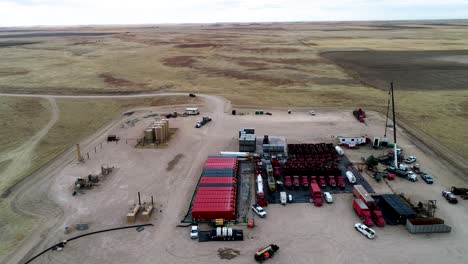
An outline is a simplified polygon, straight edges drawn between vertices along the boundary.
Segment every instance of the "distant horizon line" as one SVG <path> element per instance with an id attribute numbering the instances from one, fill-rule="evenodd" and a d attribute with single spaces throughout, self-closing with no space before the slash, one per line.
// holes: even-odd
<path id="1" fill-rule="evenodd" d="M 98 27 L 96 26 L 108 27 L 112 26 L 117 27 L 130 26 L 134 27 L 139 26 L 147 26 L 190 25 L 206 25 L 229 24 L 236 24 L 248 26 L 251 24 L 281 24 L 292 23 L 290 24 L 298 23 L 339 23 L 362 22 L 412 22 L 435 21 L 468 21 L 468 18 L 439 18 L 437 19 L 405 19 L 389 20 L 385 19 L 379 20 L 371 19 L 373 20 L 324 20 L 294 21 L 265 21 L 261 22 L 255 21 L 244 22 L 238 21 L 212 22 L 189 22 L 173 23 L 169 22 L 153 23 L 133 23 L 121 24 L 117 23 L 101 24 L 65 24 L 61 25 L 51 24 L 24 25 L 18 26 L 4 26 L 0 25 L 0 29 L 17 28 L 47 28 L 60 27 L 64 28 L 83 27 Z"/>

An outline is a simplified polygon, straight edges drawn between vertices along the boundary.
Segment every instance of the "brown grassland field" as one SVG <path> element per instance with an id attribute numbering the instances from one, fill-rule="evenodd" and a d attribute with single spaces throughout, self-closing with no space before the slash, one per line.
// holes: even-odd
<path id="1" fill-rule="evenodd" d="M 468 50 L 468 20 L 448 21 L 299 23 L 180 25 L 109 27 L 89 27 L 41 29 L 0 30 L 0 93 L 21 93 L 79 95 L 88 94 L 122 94 L 152 92 L 189 92 L 221 95 L 232 101 L 233 105 L 288 108 L 293 107 L 327 107 L 348 109 L 360 107 L 386 113 L 388 82 L 395 80 L 397 112 L 399 121 L 417 137 L 434 144 L 463 168 L 467 169 L 468 143 L 463 140 L 468 126 L 468 54 L 463 50 Z M 187 97 L 126 100 L 101 99 L 86 100 L 72 99 L 41 99 L 0 97 L 0 235 L 0 255 L 13 249 L 34 226 L 34 218 L 20 217 L 9 208 L 8 189 L 44 164 L 110 121 L 126 109 L 142 106 L 197 103 Z M 54 104 L 60 113 L 57 121 L 29 152 L 27 166 L 18 171 L 14 169 L 14 157 L 6 155 L 18 148 L 49 123 Z M 406 52 L 411 55 L 399 54 L 398 63 L 383 51 Z M 346 55 L 348 51 L 373 52 L 372 56 Z M 388 75 L 382 73 L 379 69 L 388 70 Z"/>

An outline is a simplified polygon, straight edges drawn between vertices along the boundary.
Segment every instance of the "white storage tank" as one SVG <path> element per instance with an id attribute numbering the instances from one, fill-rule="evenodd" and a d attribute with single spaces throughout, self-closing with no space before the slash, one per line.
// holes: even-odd
<path id="1" fill-rule="evenodd" d="M 335 146 L 335 149 L 338 155 L 343 156 L 344 154 L 344 150 L 339 146 Z"/>
<path id="2" fill-rule="evenodd" d="M 352 184 L 356 183 L 356 178 L 354 174 L 350 171 L 347 171 L 346 174 L 346 176 L 349 182 Z"/>

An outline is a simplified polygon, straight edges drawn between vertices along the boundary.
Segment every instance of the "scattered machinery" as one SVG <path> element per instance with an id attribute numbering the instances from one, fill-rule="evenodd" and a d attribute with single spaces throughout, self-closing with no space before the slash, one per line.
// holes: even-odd
<path id="1" fill-rule="evenodd" d="M 364 123 L 365 121 L 366 116 L 365 111 L 364 111 L 360 108 L 357 110 L 355 110 L 354 109 L 353 114 L 359 122 L 360 122 Z"/>
<path id="2" fill-rule="evenodd" d="M 453 186 L 451 189 L 451 192 L 455 195 L 460 195 L 460 198 L 464 199 L 462 200 L 467 200 L 468 198 L 468 189 L 466 188 L 458 188 Z"/>
<path id="3" fill-rule="evenodd" d="M 85 178 L 77 178 L 74 183 L 74 190 L 73 195 L 76 195 L 78 191 L 80 191 L 84 189 L 90 189 L 95 186 L 96 186 L 100 185 L 98 184 L 103 178 L 103 177 L 108 175 L 113 171 L 114 167 L 112 167 L 106 164 L 101 165 L 101 170 L 100 174 L 90 174 Z"/>
<path id="4" fill-rule="evenodd" d="M 279 246 L 278 246 L 274 244 L 271 244 L 267 246 L 258 250 L 257 251 L 254 256 L 254 259 L 258 262 L 262 263 L 262 262 L 271 258 L 273 258 L 274 254 L 279 250 Z"/>

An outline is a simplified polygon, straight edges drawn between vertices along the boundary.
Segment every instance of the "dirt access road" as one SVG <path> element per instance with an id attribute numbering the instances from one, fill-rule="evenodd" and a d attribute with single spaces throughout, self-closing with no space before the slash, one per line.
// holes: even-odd
<path id="1" fill-rule="evenodd" d="M 378 229 L 378 239 L 371 241 L 356 233 L 351 225 L 358 221 L 351 207 L 351 194 L 336 195 L 334 204 L 318 208 L 308 204 L 297 204 L 285 206 L 271 205 L 267 209 L 269 215 L 267 219 L 256 219 L 257 227 L 252 230 L 244 229 L 246 242 L 202 243 L 189 240 L 189 229 L 176 227 L 186 211 L 203 163 L 207 155 L 212 155 L 221 150 L 237 150 L 237 130 L 241 127 L 255 127 L 258 135 L 285 135 L 288 139 L 288 143 L 331 142 L 336 133 L 380 135 L 385 120 L 380 114 L 369 112 L 366 126 L 356 121 L 349 111 L 340 111 L 316 109 L 317 116 L 312 117 L 305 111 L 288 115 L 282 110 L 272 110 L 273 116 L 232 116 L 228 114 L 229 104 L 220 97 L 205 97 L 206 105 L 200 108 L 202 114 L 212 116 L 214 121 L 199 130 L 193 127 L 198 117 L 170 119 L 171 126 L 178 128 L 176 136 L 166 149 L 135 149 L 132 144 L 108 144 L 83 164 L 73 164 L 74 154 L 72 150 L 28 180 L 13 193 L 18 198 L 14 205 L 25 213 L 32 212 L 44 216 L 44 226 L 4 263 L 16 263 L 68 237 L 80 234 L 76 231 L 69 235 L 63 235 L 63 227 L 85 222 L 90 224 L 91 231 L 125 225 L 124 215 L 127 207 L 136 201 L 136 191 L 142 191 L 144 201 L 151 195 L 155 196 L 157 210 L 151 222 L 155 225 L 139 233 L 133 230 L 103 234 L 77 240 L 69 244 L 63 252 L 50 252 L 37 259 L 34 263 L 202 263 L 252 263 L 254 250 L 263 245 L 274 242 L 281 246 L 280 252 L 271 263 L 428 263 L 458 263 L 467 258 L 468 249 L 463 241 L 468 234 L 465 224 L 468 213 L 468 204 L 450 205 L 440 198 L 440 189 L 467 182 L 451 174 L 450 169 L 433 156 L 412 143 L 405 131 L 398 131 L 400 146 L 404 148 L 406 155 L 416 155 L 421 166 L 436 175 L 436 182 L 432 187 L 421 181 L 414 184 L 400 178 L 390 184 L 396 192 L 404 192 L 416 200 L 439 199 L 439 216 L 455 229 L 453 233 L 418 236 L 408 234 L 401 226 Z M 103 162 L 119 167 L 100 186 L 79 197 L 71 197 L 71 186 L 75 178 L 96 170 Z M 119 124 L 128 118 L 120 118 L 81 144 L 86 152 L 109 133 L 118 135 L 122 138 L 136 138 L 151 120 L 142 121 L 130 128 L 120 128 Z M 346 151 L 350 161 L 357 162 L 374 150 L 363 148 L 357 151 Z M 230 248 L 240 252 L 238 256 L 231 260 L 219 259 L 218 250 Z M 383 182 L 379 185 L 368 179 L 378 192 L 390 192 Z M 167 111 L 171 107 L 151 108 L 152 112 Z M 133 114 L 139 117 L 150 113 L 143 111 Z M 178 161 L 172 168 L 168 167 L 176 157 Z M 252 109 L 243 109 L 239 111 L 252 113 Z"/>

